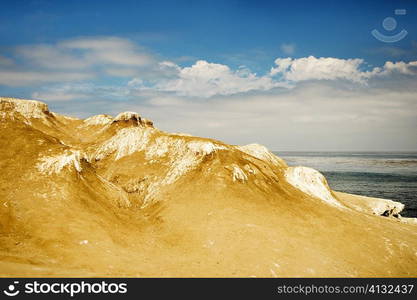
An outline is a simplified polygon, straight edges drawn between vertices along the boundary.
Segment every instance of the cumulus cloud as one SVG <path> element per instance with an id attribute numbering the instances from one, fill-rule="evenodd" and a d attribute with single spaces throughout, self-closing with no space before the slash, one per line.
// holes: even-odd
<path id="1" fill-rule="evenodd" d="M 232 70 L 227 66 L 222 64 L 210 63 L 203 60 L 199 60 L 192 66 L 182 68 L 171 62 L 163 62 L 162 66 L 176 71 L 175 77 L 171 79 L 156 83 L 152 88 L 164 92 L 172 92 L 182 96 L 201 97 L 211 97 L 215 95 L 228 95 L 257 90 L 269 90 L 278 87 L 289 87 L 286 83 L 275 81 L 270 76 L 260 76 L 243 67 L 236 70 Z"/>
<path id="2" fill-rule="evenodd" d="M 417 62 L 387 62 L 382 66 L 366 71 L 360 71 L 359 66 L 364 62 L 360 59 L 352 60 L 346 60 L 331 58 L 320 58 L 311 57 L 307 58 L 295 59 L 288 58 L 276 60 L 276 67 L 267 75 L 259 76 L 246 68 L 230 69 L 227 65 L 211 63 L 201 60 L 189 67 L 181 67 L 172 62 L 166 61 L 158 63 L 160 70 L 159 76 L 151 80 L 145 78 L 135 77 L 127 81 L 125 85 L 107 86 L 93 84 L 87 85 L 83 84 L 63 85 L 57 93 L 57 86 L 46 87 L 42 93 L 36 96 L 44 95 L 48 92 L 54 96 L 47 97 L 51 100 L 69 99 L 69 97 L 60 97 L 61 93 L 68 93 L 72 95 L 100 95 L 103 99 L 110 96 L 118 98 L 127 97 L 143 97 L 154 98 L 159 95 L 173 99 L 168 96 L 177 96 L 196 99 L 201 98 L 212 98 L 216 96 L 231 96 L 237 94 L 271 92 L 275 89 L 282 90 L 294 89 L 299 83 L 313 81 L 331 81 L 337 84 L 341 79 L 346 80 L 354 84 L 359 84 L 358 88 L 371 79 L 377 79 L 384 76 L 392 82 L 397 82 L 390 75 L 398 74 L 409 76 L 409 80 L 413 80 L 417 74 Z M 339 90 L 338 98 L 343 97 L 343 90 Z M 378 80 L 373 80 L 372 85 L 378 85 Z M 408 82 L 401 78 L 402 86 Z"/>
<path id="3" fill-rule="evenodd" d="M 417 149 L 417 137 L 415 129 L 417 125 L 417 61 L 388 61 L 380 66 L 370 68 L 364 60 L 359 58 L 344 59 L 331 57 L 276 58 L 274 66 L 258 74 L 245 67 L 233 68 L 225 64 L 193 59 L 194 63 L 183 65 L 190 60 L 175 63 L 148 52 L 130 40 L 113 37 L 84 37 L 61 41 L 53 44 L 41 44 L 16 47 L 13 51 L 0 54 L 0 88 L 10 96 L 10 91 L 25 91 L 33 98 L 49 102 L 52 110 L 84 117 L 99 113 L 117 114 L 121 111 L 134 110 L 154 120 L 157 127 L 169 131 L 187 132 L 196 135 L 212 137 L 236 144 L 259 142 L 275 150 L 344 150 L 348 149 L 367 150 L 394 150 Z M 283 44 L 280 49 L 289 56 L 294 55 L 295 45 Z"/>
<path id="4" fill-rule="evenodd" d="M 373 73 L 385 75 L 395 73 L 403 74 L 408 75 L 417 75 L 417 61 L 412 61 L 408 63 L 402 62 L 403 61 L 397 62 L 392 62 L 388 61 L 384 64 L 383 68 L 377 68 L 373 69 L 378 71 Z"/>
<path id="5" fill-rule="evenodd" d="M 261 143 L 274 150 L 358 150 L 366 151 L 381 150 L 408 150 L 417 148 L 417 137 L 415 130 L 417 123 L 417 96 L 416 74 L 417 62 L 387 62 L 382 66 L 366 70 L 362 60 L 355 61 L 312 57 L 297 59 L 280 59 L 271 73 L 260 76 L 245 68 L 233 69 L 225 65 L 199 61 L 190 66 L 182 67 L 166 60 L 157 64 L 164 74 L 152 81 L 138 76 L 126 80 L 124 84 L 80 83 L 69 83 L 44 86 L 31 94 L 33 98 L 50 101 L 51 109 L 84 117 L 98 113 L 107 113 L 115 115 L 121 111 L 137 111 L 144 116 L 153 119 L 158 128 L 172 132 L 183 132 L 220 139 L 232 144 Z M 275 88 L 288 85 L 292 88 Z M 199 97 L 209 98 L 198 101 Z M 309 61 L 299 64 L 303 59 Z"/>
<path id="6" fill-rule="evenodd" d="M 270 74 L 273 75 L 281 74 L 285 80 L 295 81 L 316 80 L 329 80 L 344 79 L 356 82 L 360 82 L 364 80 L 363 75 L 359 68 L 363 63 L 363 59 L 342 59 L 327 57 L 329 58 L 317 58 L 313 56 L 296 59 L 288 58 L 279 58 L 275 60 L 276 67 L 272 68 Z"/>
<path id="7" fill-rule="evenodd" d="M 12 55 L 0 56 L 0 85 L 17 86 L 41 85 L 37 95 L 46 95 L 44 91 L 49 91 L 52 96 L 48 99 L 69 99 L 77 96 L 81 99 L 83 94 L 112 95 L 133 96 L 154 95 L 159 93 L 165 95 L 198 98 L 212 98 L 218 96 L 228 96 L 247 93 L 273 92 L 280 89 L 292 89 L 302 82 L 317 81 L 346 81 L 352 84 L 365 84 L 383 77 L 388 78 L 392 75 L 411 76 L 417 75 L 417 62 L 387 62 L 382 66 L 370 69 L 362 58 L 344 59 L 328 57 L 277 58 L 273 67 L 261 74 L 256 74 L 246 67 L 232 68 L 225 64 L 198 60 L 190 66 L 182 66 L 171 61 L 155 59 L 157 56 L 144 50 L 128 39 L 113 37 L 84 37 L 66 40 L 53 44 L 30 45 L 17 47 Z M 88 80 L 96 82 L 92 87 L 76 91 L 56 91 L 58 82 L 65 86 L 72 83 L 82 87 Z M 121 78 L 124 82 L 116 86 L 104 86 L 99 82 L 111 78 Z M 295 44 L 282 44 L 282 51 L 289 53 L 295 51 Z M 63 92 L 73 96 L 63 96 Z"/>
<path id="8" fill-rule="evenodd" d="M 181 67 L 172 62 L 166 61 L 159 63 L 160 68 L 166 71 L 168 76 L 152 82 L 146 82 L 139 78 L 135 78 L 129 82 L 129 86 L 134 87 L 138 90 L 150 90 L 168 93 L 173 93 L 181 96 L 207 98 L 219 95 L 229 95 L 257 91 L 267 91 L 276 88 L 293 88 L 297 82 L 326 80 L 335 81 L 343 80 L 355 83 L 363 84 L 374 78 L 393 74 L 416 75 L 416 62 L 386 62 L 382 67 L 378 67 L 368 70 L 363 70 L 364 59 L 318 58 L 311 56 L 297 59 L 287 58 L 279 58 L 274 61 L 276 65 L 265 75 L 260 76 L 243 67 L 233 70 L 226 65 L 208 62 L 203 60 L 198 61 L 190 67 Z"/>
<path id="9" fill-rule="evenodd" d="M 364 59 L 341 59 L 329 57 L 325 57 L 317 58 L 312 56 L 297 59 L 287 58 L 279 58 L 275 60 L 275 67 L 271 68 L 270 73 L 271 76 L 280 75 L 282 79 L 294 82 L 312 80 L 345 80 L 358 83 L 364 83 L 369 79 L 378 76 L 387 75 L 395 73 L 411 75 L 417 74 L 416 69 L 417 65 L 417 61 L 413 61 L 408 63 L 402 62 L 393 62 L 387 61 L 383 67 L 376 67 L 370 70 L 362 70 L 364 63 Z"/>

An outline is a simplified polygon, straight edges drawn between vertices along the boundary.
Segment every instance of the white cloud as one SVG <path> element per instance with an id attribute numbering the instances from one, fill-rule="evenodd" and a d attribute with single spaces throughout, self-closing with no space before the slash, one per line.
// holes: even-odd
<path id="1" fill-rule="evenodd" d="M 316 80 L 330 80 L 343 79 L 355 82 L 360 82 L 364 81 L 363 74 L 359 69 L 364 60 L 361 59 L 342 59 L 327 57 L 329 58 L 317 58 L 313 56 L 296 59 L 286 58 L 279 58 L 275 60 L 276 67 L 271 69 L 271 75 L 275 75 L 281 73 L 285 80 L 295 81 Z"/>
<path id="2" fill-rule="evenodd" d="M 401 62 L 394 63 L 386 62 L 384 66 L 365 71 L 360 69 L 365 62 L 361 59 L 318 58 L 311 56 L 297 59 L 287 58 L 279 58 L 275 60 L 276 66 L 266 75 L 260 76 L 243 67 L 236 70 L 230 69 L 227 65 L 212 63 L 202 60 L 189 67 L 181 67 L 172 62 L 166 61 L 159 63 L 160 67 L 169 74 L 166 78 L 160 78 L 151 82 L 146 82 L 139 78 L 133 79 L 128 85 L 139 90 L 150 90 L 175 94 L 181 96 L 207 98 L 219 95 L 230 95 L 247 92 L 266 91 L 279 87 L 286 88 L 293 88 L 296 82 L 319 80 L 329 80 L 333 81 L 344 80 L 356 83 L 367 83 L 369 79 L 396 73 L 411 75 L 415 74 L 416 61 L 407 63 Z"/>
<path id="3" fill-rule="evenodd" d="M 257 75 L 246 68 L 231 69 L 226 65 L 210 63 L 203 61 L 198 61 L 190 67 L 181 67 L 169 61 L 163 61 L 158 64 L 161 72 L 151 79 L 134 77 L 124 85 L 115 86 L 91 84 L 63 85 L 64 88 L 55 86 L 44 88 L 43 94 L 50 93 L 55 96 L 47 98 L 58 100 L 65 97 L 59 93 L 67 93 L 80 97 L 84 94 L 91 95 L 99 95 L 103 98 L 114 97 L 120 98 L 125 97 L 131 98 L 138 97 L 150 99 L 156 99 L 162 95 L 166 97 L 179 96 L 187 98 L 212 98 L 216 96 L 229 96 L 237 94 L 266 92 L 273 93 L 275 88 L 293 89 L 303 82 L 326 80 L 336 84 L 342 79 L 355 83 L 368 83 L 371 78 L 374 86 L 379 84 L 378 78 L 385 77 L 391 82 L 398 82 L 390 75 L 399 74 L 410 76 L 408 80 L 416 79 L 412 75 L 416 75 L 417 62 L 406 63 L 402 62 L 386 62 L 382 67 L 378 67 L 368 71 L 362 71 L 358 68 L 363 61 L 359 59 L 353 60 L 346 60 L 331 58 L 323 58 L 307 57 L 309 58 L 294 59 L 288 58 L 276 60 L 277 65 L 269 74 L 262 76 Z M 129 73 L 129 68 L 119 68 L 121 72 Z M 343 97 L 344 91 L 340 89 L 337 97 Z M 44 75 L 35 79 L 40 80 L 46 76 Z M 408 84 L 401 78 L 402 85 Z M 354 87 L 359 88 L 365 86 L 361 84 Z M 61 80 L 58 75 L 57 82 Z M 281 73 L 281 77 L 275 76 Z M 167 104 L 172 103 L 165 100 Z M 119 69 L 115 69 L 116 73 Z"/>
<path id="4" fill-rule="evenodd" d="M 345 80 L 358 83 L 364 83 L 369 79 L 379 76 L 388 75 L 396 73 L 410 75 L 417 75 L 417 61 L 413 61 L 408 63 L 402 62 L 394 62 L 387 61 L 383 67 L 376 67 L 368 71 L 360 70 L 364 63 L 364 59 L 341 59 L 329 57 L 325 57 L 317 58 L 312 56 L 297 59 L 287 58 L 279 58 L 275 60 L 276 67 L 271 68 L 270 76 L 280 75 L 285 80 L 295 82 L 311 80 Z"/>
<path id="5" fill-rule="evenodd" d="M 393 73 L 396 73 L 410 75 L 417 75 L 417 61 L 412 61 L 408 63 L 402 62 L 403 61 L 397 62 L 393 62 L 387 61 L 384 65 L 382 69 L 378 68 L 376 68 L 379 72 L 380 74 L 385 75 Z"/>
<path id="6" fill-rule="evenodd" d="M 199 60 L 190 66 L 184 67 L 167 60 L 157 60 L 156 56 L 144 50 L 128 39 L 113 37 L 85 37 L 66 40 L 53 44 L 32 45 L 17 47 L 14 57 L 16 63 L 7 57 L 0 56 L 0 85 L 19 86 L 42 85 L 32 93 L 39 98 L 43 96 L 51 100 L 84 99 L 94 95 L 107 99 L 111 97 L 147 97 L 157 103 L 158 96 L 171 97 L 180 96 L 186 98 L 214 98 L 218 96 L 227 96 L 268 92 L 273 94 L 278 88 L 291 89 L 304 82 L 319 81 L 347 82 L 353 84 L 373 83 L 383 77 L 390 80 L 396 75 L 407 76 L 417 75 L 417 62 L 386 62 L 383 66 L 368 69 L 363 59 L 342 59 L 329 57 L 277 58 L 273 67 L 264 74 L 259 75 L 244 67 L 233 69 L 227 65 Z M 99 82 L 110 77 L 121 77 L 128 83 L 109 87 Z M 287 53 L 294 52 L 295 44 L 282 44 L 282 50 Z M 87 89 L 83 84 L 93 78 L 97 84 L 90 84 Z"/>
<path id="7" fill-rule="evenodd" d="M 287 55 L 293 55 L 295 52 L 296 47 L 295 44 L 288 44 L 285 43 L 281 44 L 280 48 L 283 53 Z"/>
<path id="8" fill-rule="evenodd" d="M 190 67 L 181 68 L 172 63 L 165 62 L 164 65 L 177 70 L 176 78 L 161 82 L 155 85 L 155 88 L 160 91 L 177 93 L 179 95 L 197 97 L 210 97 L 216 95 L 228 95 L 257 90 L 269 90 L 276 87 L 288 86 L 284 83 L 274 81 L 268 76 L 258 76 L 244 68 L 234 71 L 225 65 L 212 63 L 202 60 L 200 60 Z"/>
<path id="9" fill-rule="evenodd" d="M 244 67 L 234 69 L 227 65 L 199 60 L 187 67 L 165 60 L 156 60 L 157 56 L 142 49 L 129 40 L 111 37 L 94 37 L 67 40 L 54 44 L 33 45 L 16 48 L 16 52 L 0 56 L 0 85 L 15 86 L 40 85 L 30 91 L 33 98 L 50 102 L 58 112 L 85 115 L 100 113 L 116 114 L 121 111 L 132 110 L 154 120 L 157 127 L 169 131 L 179 131 L 220 139 L 230 143 L 241 144 L 256 142 L 268 145 L 271 149 L 306 150 L 394 150 L 417 149 L 417 137 L 415 129 L 417 125 L 417 61 L 387 61 L 382 66 L 371 68 L 361 59 L 342 59 L 330 57 L 277 58 L 273 68 L 259 75 Z M 288 44 L 281 48 L 290 55 L 294 53 L 295 45 Z M 107 83 L 116 77 L 122 77 L 113 81 L 125 83 Z M 211 98 L 206 100 L 195 101 L 198 98 Z"/>
<path id="10" fill-rule="evenodd" d="M 32 98 L 50 102 L 51 109 L 84 117 L 99 113 L 117 114 L 121 111 L 132 110 L 155 121 L 156 127 L 172 132 L 187 132 L 195 135 L 211 137 L 235 144 L 262 143 L 274 150 L 398 150 L 417 149 L 417 84 L 417 62 L 394 62 L 388 61 L 379 67 L 369 68 L 362 59 L 317 58 L 313 56 L 295 59 L 289 58 L 278 58 L 269 73 L 259 75 L 244 67 L 234 69 L 226 65 L 199 60 L 190 66 L 185 67 L 166 60 L 157 61 L 153 55 L 147 53 L 127 40 L 111 38 L 84 38 L 65 41 L 52 45 L 35 45 L 28 48 L 19 48 L 15 56 L 0 57 L 0 84 L 11 86 L 25 86 L 40 84 L 31 93 Z M 110 76 L 123 77 L 123 83 L 108 84 L 103 78 L 107 80 Z M 23 64 L 17 65 L 22 58 L 26 59 Z M 196 98 L 211 98 L 203 100 Z"/>
<path id="11" fill-rule="evenodd" d="M 179 92 L 169 92 L 160 89 L 137 77 L 123 86 L 106 86 L 91 84 L 66 84 L 39 90 L 34 96 L 41 100 L 56 101 L 53 105 L 65 113 L 77 113 L 81 116 L 86 117 L 91 114 L 103 113 L 116 114 L 125 110 L 136 111 L 145 117 L 152 119 L 158 128 L 172 132 L 183 132 L 220 139 L 232 144 L 244 144 L 254 142 L 265 144 L 273 150 L 297 150 L 301 151 L 324 150 L 359 150 L 364 151 L 417 149 L 417 134 L 415 130 L 417 123 L 417 87 L 415 77 L 411 76 L 416 63 L 388 63 L 375 72 L 368 85 L 352 83 L 342 84 L 337 80 L 307 80 L 297 82 L 292 89 L 257 90 L 253 92 L 234 95 L 229 94 L 223 95 L 217 93 L 211 96 L 210 101 L 195 101 L 195 97 L 185 97 Z M 246 74 L 247 70 L 235 71 L 220 65 L 209 75 L 206 71 L 201 75 L 207 79 L 223 77 L 225 72 L 234 78 L 235 74 L 241 72 Z M 391 74 L 404 74 L 401 80 L 402 87 L 392 79 Z M 66 102 L 71 99 L 78 100 L 76 105 Z M 201 87 L 197 87 L 193 92 L 197 93 Z M 179 75 L 184 68 L 178 67 Z M 177 75 L 173 80 L 183 79 Z M 194 74 L 191 78 L 201 78 Z M 389 81 L 393 86 L 386 86 Z M 198 79 L 195 84 L 199 86 Z"/>

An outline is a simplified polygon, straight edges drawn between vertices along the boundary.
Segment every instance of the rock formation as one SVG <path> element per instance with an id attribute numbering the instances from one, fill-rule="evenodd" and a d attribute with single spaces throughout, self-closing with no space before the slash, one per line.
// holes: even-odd
<path id="1" fill-rule="evenodd" d="M 394 201 L 350 195 L 332 191 L 323 176 L 315 170 L 303 167 L 288 167 L 285 162 L 260 145 L 232 146 L 220 141 L 181 134 L 170 134 L 155 128 L 152 122 L 133 112 L 122 113 L 115 117 L 100 115 L 81 120 L 50 112 L 46 104 L 36 101 L 0 98 L 0 165 L 0 272 L 2 276 L 235 276 L 243 277 L 308 276 L 417 276 L 417 223 L 412 219 L 401 218 L 402 204 Z"/>

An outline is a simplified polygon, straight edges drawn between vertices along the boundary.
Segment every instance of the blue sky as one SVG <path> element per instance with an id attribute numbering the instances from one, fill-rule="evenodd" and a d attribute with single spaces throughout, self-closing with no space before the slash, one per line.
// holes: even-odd
<path id="1" fill-rule="evenodd" d="M 173 58 L 186 56 L 226 63 L 240 64 L 233 56 L 242 55 L 249 59 L 258 53 L 259 60 L 252 63 L 260 70 L 279 54 L 283 54 L 280 48 L 281 43 L 291 43 L 297 45 L 297 51 L 293 57 L 313 56 L 336 56 L 340 58 L 363 57 L 370 63 L 379 64 L 388 59 L 390 55 L 376 55 L 371 51 L 381 46 L 376 39 L 369 39 L 369 33 L 373 28 L 380 29 L 382 20 L 386 17 L 393 16 L 396 8 L 407 8 L 408 15 L 397 17 L 400 26 L 404 28 L 417 28 L 417 1 L 321 1 L 317 3 L 313 1 L 137 1 L 76 1 L 3 1 L 0 14 L 2 46 L 54 42 L 58 40 L 80 36 L 117 36 L 129 38 L 155 51 L 164 57 Z M 408 41 L 417 39 L 417 32 L 409 30 L 409 39 L 395 46 L 406 46 Z"/>
<path id="2" fill-rule="evenodd" d="M 416 116 L 410 113 L 416 106 L 415 95 L 417 48 L 417 2 L 411 1 L 147 1 L 39 1 L 3 1 L 0 13 L 0 95 L 40 99 L 48 103 L 53 110 L 81 117 L 99 113 L 114 114 L 121 110 L 136 110 L 152 119 L 165 130 L 182 131 L 221 139 L 231 143 L 259 142 L 277 150 L 417 150 Z M 408 33 L 405 38 L 394 43 L 384 43 L 370 35 L 373 28 L 389 36 L 406 29 Z M 390 31 L 383 29 L 382 22 L 388 16 L 398 21 L 395 30 Z M 394 9 L 406 9 L 406 15 L 394 15 Z M 281 114 L 284 107 L 289 114 Z"/>

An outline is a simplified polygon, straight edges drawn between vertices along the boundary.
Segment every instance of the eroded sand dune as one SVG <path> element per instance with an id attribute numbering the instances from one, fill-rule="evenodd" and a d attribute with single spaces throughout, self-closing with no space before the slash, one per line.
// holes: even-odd
<path id="1" fill-rule="evenodd" d="M 2 276 L 242 276 L 282 277 L 287 276 L 417 276 L 417 226 L 415 220 L 401 218 L 402 203 L 387 200 L 363 197 L 331 191 L 323 175 L 313 169 L 302 167 L 288 167 L 285 162 L 260 145 L 234 146 L 215 140 L 163 132 L 154 127 L 152 122 L 133 112 L 122 113 L 115 117 L 100 115 L 81 120 L 52 113 L 43 102 L 0 98 L 0 165 L 0 270 Z"/>

